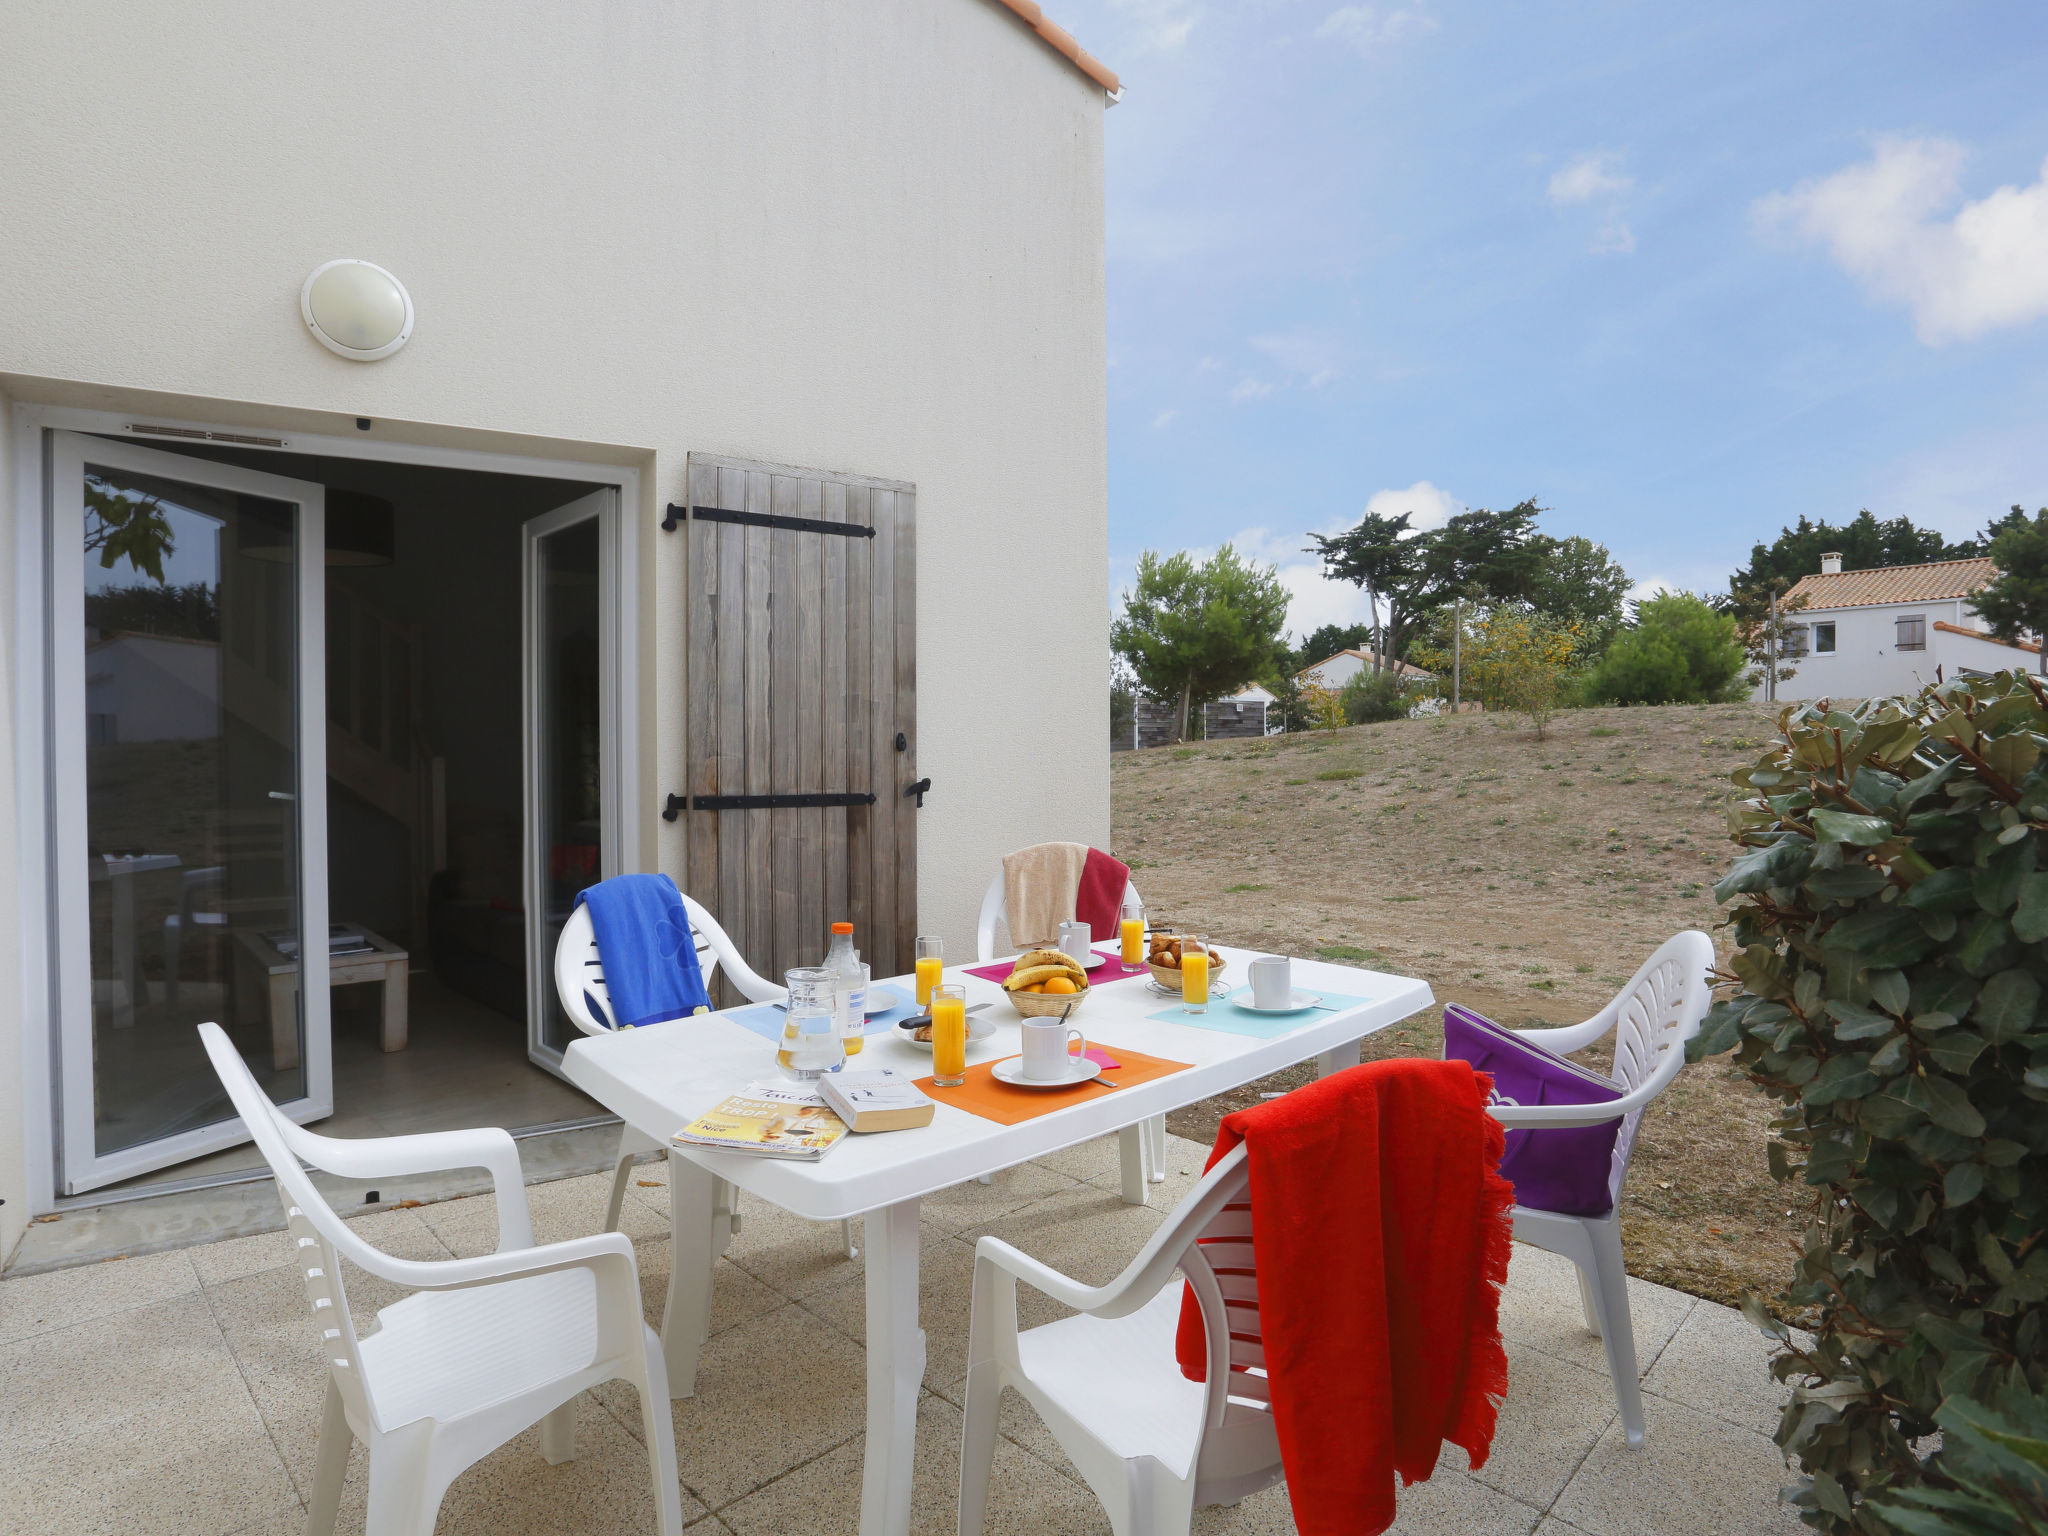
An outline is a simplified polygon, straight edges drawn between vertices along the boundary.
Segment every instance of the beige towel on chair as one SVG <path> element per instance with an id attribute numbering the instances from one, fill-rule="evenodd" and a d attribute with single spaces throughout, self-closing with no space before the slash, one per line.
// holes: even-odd
<path id="1" fill-rule="evenodd" d="M 1052 842 L 1035 845 L 1006 855 L 1003 861 L 1006 915 L 1012 942 L 1018 951 L 1055 942 L 1059 923 L 1074 919 L 1076 896 L 1089 850 L 1085 843 Z"/>

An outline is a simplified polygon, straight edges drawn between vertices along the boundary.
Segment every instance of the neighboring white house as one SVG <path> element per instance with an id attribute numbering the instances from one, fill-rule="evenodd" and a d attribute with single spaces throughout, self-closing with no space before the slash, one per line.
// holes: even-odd
<path id="1" fill-rule="evenodd" d="M 1096 713 L 1050 702 L 1097 698 L 1108 661 L 1103 129 L 1119 83 L 1029 0 L 719 0 L 719 4 L 594 6 L 511 0 L 298 7 L 196 0 L 173 6 L 8 6 L 0 21 L 0 671 L 10 744 L 0 769 L 0 1258 L 36 1212 L 115 1183 L 252 1165 L 193 1029 L 217 1016 L 295 1118 L 375 1128 L 376 1103 L 347 1103 L 349 1084 L 409 1071 L 405 1055 L 335 1069 L 372 1035 L 332 1028 L 325 975 L 308 978 L 292 1026 L 265 1027 L 264 934 L 358 924 L 410 951 L 414 1045 L 461 1014 L 471 1086 L 519 1077 L 521 1098 L 452 1109 L 447 1123 L 563 1124 L 591 1110 L 554 1072 L 567 1037 L 546 964 L 577 890 L 601 874 L 663 870 L 705 901 L 763 973 L 820 959 L 831 918 L 850 916 L 876 969 L 904 970 L 917 933 L 970 944 L 979 896 L 1006 851 L 1052 837 L 1108 845 L 1110 780 Z M 95 639 L 88 603 L 129 585 L 206 589 L 219 640 Z M 106 519 L 161 517 L 162 547 L 131 558 Z M 1021 737 L 989 705 L 1030 715 Z"/>
<path id="2" fill-rule="evenodd" d="M 1839 555 L 1823 555 L 1821 572 L 1803 577 L 1784 597 L 1780 650 L 1795 676 L 1777 683 L 1778 699 L 1861 698 L 1911 691 L 1942 678 L 2039 668 L 2038 644 L 1997 640 L 1988 634 L 1970 599 L 1996 576 L 1990 559 L 1980 558 L 1843 572 Z M 1767 696 L 1759 684 L 1756 698 Z"/>
<path id="3" fill-rule="evenodd" d="M 1374 666 L 1375 653 L 1369 650 L 1348 649 L 1298 672 L 1297 679 L 1304 684 L 1312 683 L 1339 691 L 1355 677 Z M 1434 674 L 1402 660 L 1390 658 L 1383 663 L 1381 670 L 1390 671 L 1405 683 L 1421 683 L 1433 680 Z"/>

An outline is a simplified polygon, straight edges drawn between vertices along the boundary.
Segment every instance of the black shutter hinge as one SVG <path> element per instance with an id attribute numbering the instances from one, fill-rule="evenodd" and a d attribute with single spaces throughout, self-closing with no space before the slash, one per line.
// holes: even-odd
<path id="1" fill-rule="evenodd" d="M 876 796 L 868 792 L 826 792 L 820 793 L 709 795 L 690 797 L 672 793 L 667 795 L 662 815 L 665 821 L 674 822 L 684 810 L 713 811 L 770 809 L 835 808 L 867 806 L 876 803 Z"/>

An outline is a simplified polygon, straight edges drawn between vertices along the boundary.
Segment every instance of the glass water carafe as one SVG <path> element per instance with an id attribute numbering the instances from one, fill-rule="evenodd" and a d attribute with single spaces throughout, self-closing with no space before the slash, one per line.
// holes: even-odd
<path id="1" fill-rule="evenodd" d="M 844 1042 L 839 1028 L 842 1004 L 836 973 L 820 968 L 798 968 L 784 973 L 788 996 L 777 1060 L 784 1075 L 796 1081 L 810 1081 L 842 1065 L 845 1059 Z"/>

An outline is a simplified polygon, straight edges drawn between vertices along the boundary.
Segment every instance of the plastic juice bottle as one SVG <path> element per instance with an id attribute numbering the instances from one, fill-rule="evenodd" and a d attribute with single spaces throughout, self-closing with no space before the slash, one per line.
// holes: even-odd
<path id="1" fill-rule="evenodd" d="M 916 1000 L 919 1008 L 929 1008 L 932 991 L 939 983 L 943 973 L 944 960 L 942 956 L 919 956 L 916 961 Z"/>
<path id="2" fill-rule="evenodd" d="M 853 924 L 846 922 L 831 924 L 831 939 L 822 968 L 836 975 L 842 1016 L 838 1030 L 847 1055 L 859 1054 L 864 1042 L 865 1018 L 865 988 L 862 978 L 858 952 L 853 945 Z"/>
<path id="3" fill-rule="evenodd" d="M 934 1078 L 942 1083 L 957 1082 L 963 1078 L 966 1065 L 966 1027 L 964 995 L 938 995 L 931 1001 Z"/>
<path id="4" fill-rule="evenodd" d="M 1120 920 L 1121 960 L 1125 965 L 1137 965 L 1144 959 L 1144 921 L 1142 915 L 1125 915 Z"/>
<path id="5" fill-rule="evenodd" d="M 1206 1005 L 1208 997 L 1210 958 L 1206 948 L 1184 948 L 1181 965 L 1184 1003 L 1188 1005 Z"/>

